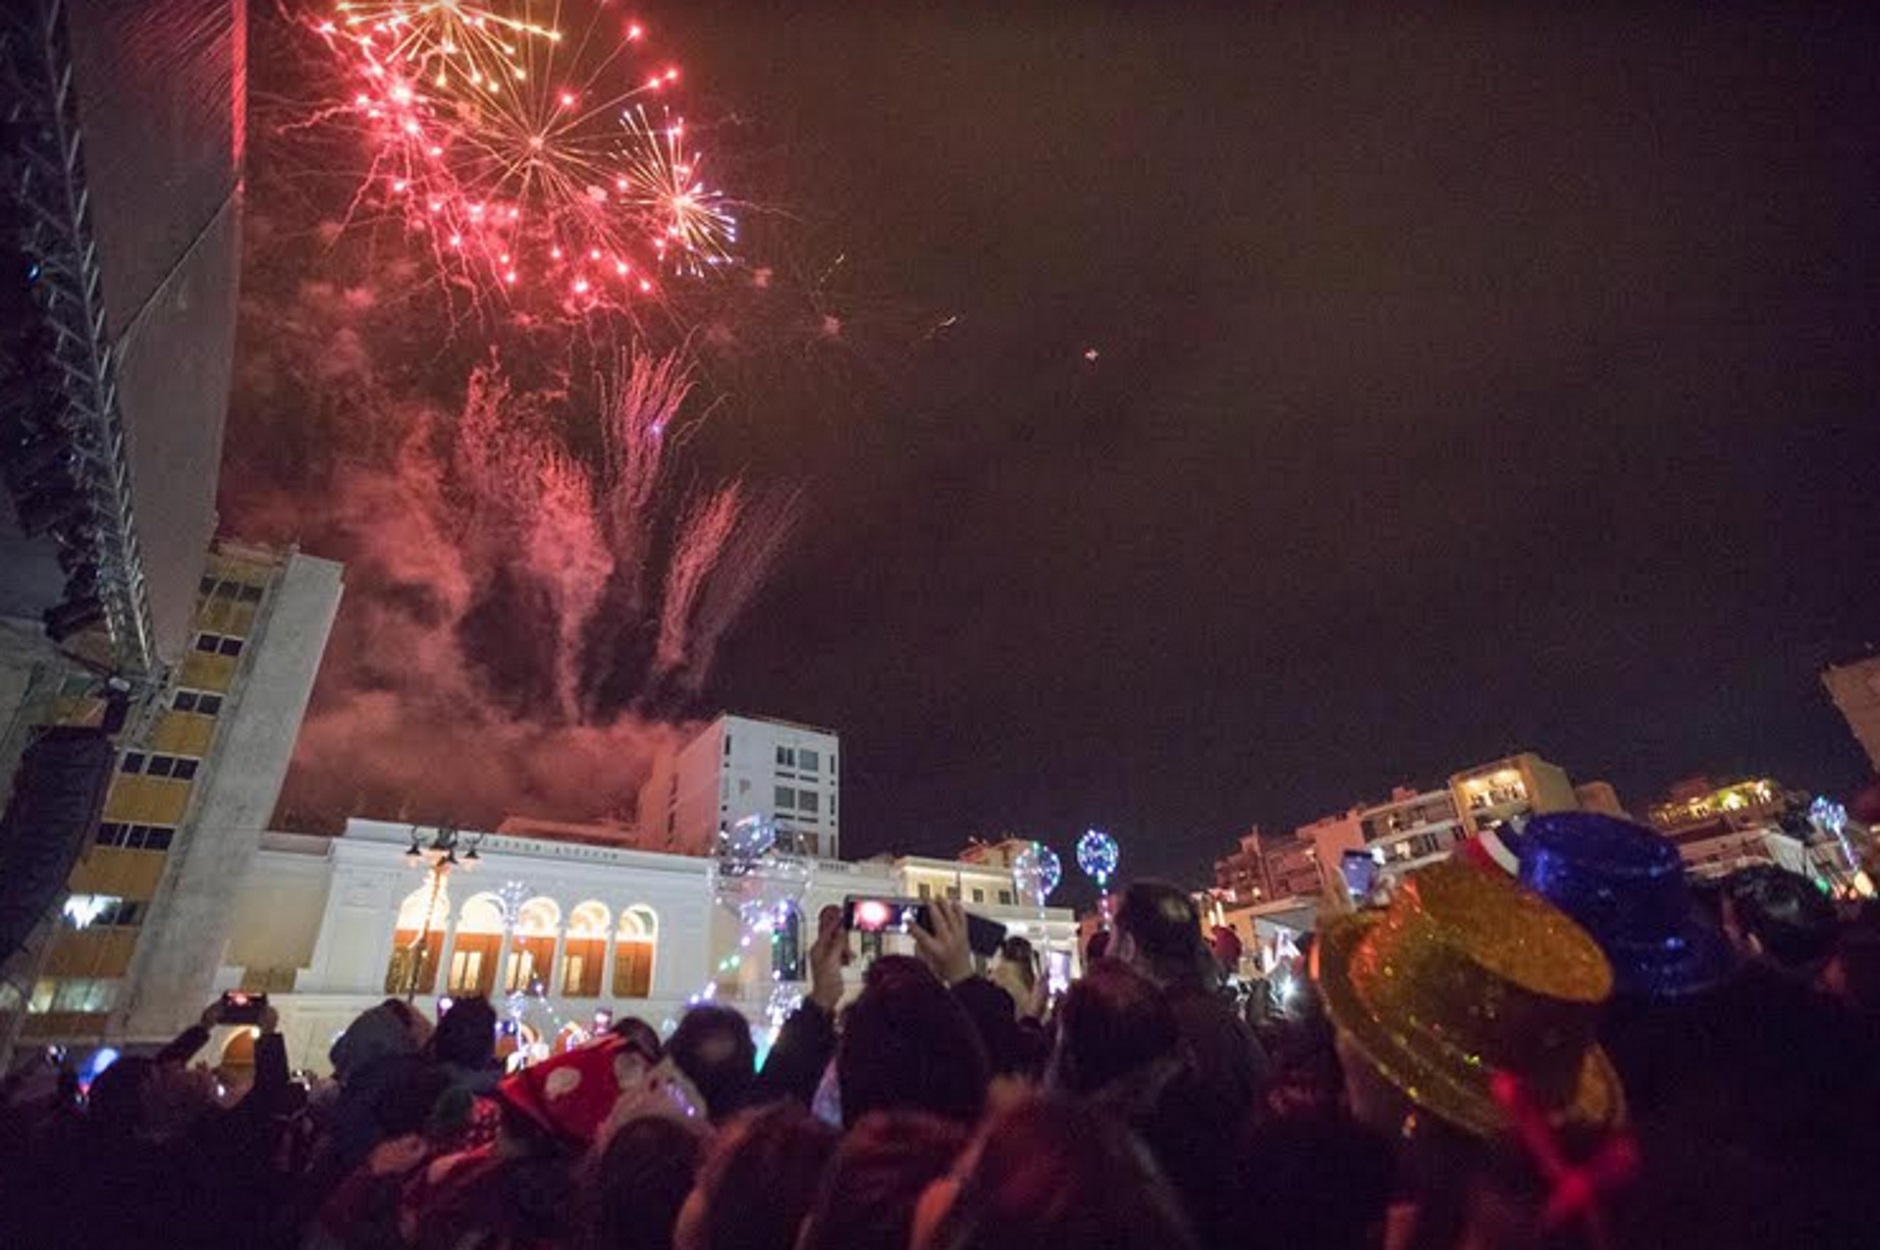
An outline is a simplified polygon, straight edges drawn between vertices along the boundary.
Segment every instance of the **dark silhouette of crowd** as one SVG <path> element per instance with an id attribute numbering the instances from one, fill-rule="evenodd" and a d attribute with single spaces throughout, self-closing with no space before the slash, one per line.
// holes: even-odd
<path id="1" fill-rule="evenodd" d="M 747 1019 L 727 1006 L 695 1006 L 667 1037 L 632 1019 L 573 1049 L 506 1073 L 496 1057 L 499 1016 L 483 999 L 458 1000 L 436 1024 L 395 998 L 363 1012 L 331 1046 L 331 1080 L 293 1079 L 272 1014 L 262 1016 L 251 1082 L 231 1090 L 193 1061 L 220 1020 L 217 1007 L 160 1054 L 119 1058 L 85 1088 L 43 1063 L 9 1077 L 0 1140 L 0 1247 L 305 1247 L 309 1250 L 1199 1250 L 1709 1250 L 1880 1246 L 1867 1183 L 1880 1161 L 1880 928 L 1872 909 L 1832 901 L 1810 880 L 1767 866 L 1694 887 L 1669 844 L 1625 822 L 1577 813 L 1528 822 L 1516 875 L 1458 857 L 1408 876 L 1380 906 L 1322 917 L 1284 994 L 1249 991 L 1233 943 L 1210 943 L 1191 897 L 1170 885 L 1139 881 L 1117 895 L 1103 948 L 1057 996 L 1028 946 L 1010 941 L 989 963 L 973 953 L 960 906 L 936 900 L 908 955 L 878 955 L 852 986 L 857 947 L 835 907 L 819 916 L 806 993 L 761 1060 Z"/>

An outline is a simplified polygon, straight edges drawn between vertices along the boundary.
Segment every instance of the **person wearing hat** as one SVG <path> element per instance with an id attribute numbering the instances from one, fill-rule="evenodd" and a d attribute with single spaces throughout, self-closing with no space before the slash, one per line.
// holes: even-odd
<path id="1" fill-rule="evenodd" d="M 407 1192 L 400 1223 L 408 1241 L 419 1250 L 475 1244 L 526 1246 L 555 1243 L 572 1235 L 576 1167 L 595 1144 L 633 1115 L 656 1114 L 704 1128 L 708 1118 L 701 1097 L 669 1062 L 651 1066 L 638 1046 L 620 1034 L 608 1034 L 595 1041 L 509 1075 L 496 1088 L 502 1118 L 495 1143 L 438 1159 Z"/>
<path id="2" fill-rule="evenodd" d="M 1386 910 L 1337 917 L 1314 944 L 1314 972 L 1345 1074 L 1352 1115 L 1399 1145 L 1400 1171 L 1415 1201 L 1394 1211 L 1392 1245 L 1453 1245 L 1467 1229 L 1474 1185 L 1490 1171 L 1490 1142 L 1522 1127 L 1524 1107 L 1550 1130 L 1597 1135 L 1625 1124 L 1628 1109 L 1619 1076 L 1597 1040 L 1600 1013 L 1612 990 L 1612 969 L 1596 942 L 1568 916 L 1505 877 L 1451 859 L 1408 876 Z"/>
<path id="3" fill-rule="evenodd" d="M 1653 831 L 1618 818 L 1586 811 L 1537 815 L 1525 829 L 1519 882 L 1575 919 L 1602 948 L 1614 970 L 1614 998 L 1602 1023 L 1601 1038 L 1622 1074 L 1634 1114 L 1657 1114 L 1697 1055 L 1711 1045 L 1714 992 L 1730 979 L 1738 963 L 1727 936 L 1702 915 L 1676 846 Z"/>
<path id="4" fill-rule="evenodd" d="M 1572 917 L 1594 938 L 1612 965 L 1615 995 L 1649 999 L 1675 998 L 1713 988 L 1728 978 L 1736 963 L 1726 935 L 1700 919 L 1677 847 L 1653 831 L 1608 815 L 1574 811 L 1532 817 L 1524 831 L 1518 877 L 1520 883 Z"/>

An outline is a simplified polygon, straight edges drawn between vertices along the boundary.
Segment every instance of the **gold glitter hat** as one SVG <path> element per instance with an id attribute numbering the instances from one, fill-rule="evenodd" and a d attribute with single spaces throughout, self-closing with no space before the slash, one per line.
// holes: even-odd
<path id="1" fill-rule="evenodd" d="M 1612 990 L 1612 971 L 1596 943 L 1565 914 L 1501 877 L 1448 860 L 1410 876 L 1387 911 L 1333 920 L 1315 944 L 1314 969 L 1329 1017 L 1384 1077 L 1419 1106 L 1477 1135 L 1489 1136 L 1508 1126 L 1489 1088 L 1497 1070 L 1519 1077 L 1539 1104 L 1556 1118 L 1606 1127 L 1625 1120 L 1624 1096 L 1617 1074 L 1594 1040 L 1601 1007 Z"/>

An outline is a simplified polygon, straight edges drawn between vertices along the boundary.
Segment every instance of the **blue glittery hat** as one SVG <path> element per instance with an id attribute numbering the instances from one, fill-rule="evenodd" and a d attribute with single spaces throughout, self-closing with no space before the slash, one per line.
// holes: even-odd
<path id="1" fill-rule="evenodd" d="M 1735 964 L 1727 938 L 1697 915 L 1677 847 L 1649 829 L 1615 818 L 1586 811 L 1535 815 L 1524 828 L 1518 880 L 1579 922 L 1606 953 L 1614 971 L 1614 987 L 1617 994 L 1652 999 L 1674 997 L 1707 989 L 1727 977 Z"/>

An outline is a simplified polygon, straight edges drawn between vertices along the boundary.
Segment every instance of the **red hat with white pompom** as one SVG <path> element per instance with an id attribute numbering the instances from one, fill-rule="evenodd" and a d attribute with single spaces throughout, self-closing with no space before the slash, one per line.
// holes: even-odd
<path id="1" fill-rule="evenodd" d="M 612 1111 L 623 1090 L 641 1081 L 647 1066 L 644 1056 L 621 1036 L 609 1034 L 588 1045 L 561 1054 L 507 1076 L 498 1087 L 499 1097 L 550 1133 L 575 1145 L 590 1144 Z"/>
<path id="2" fill-rule="evenodd" d="M 705 1122 L 705 1100 L 668 1059 L 652 1065 L 644 1053 L 622 1034 L 608 1034 L 593 1042 L 507 1076 L 497 1089 L 504 1101 L 544 1129 L 570 1144 L 588 1147 L 607 1134 L 610 1119 L 614 1127 L 628 1119 L 657 1114 L 701 1127 Z"/>

